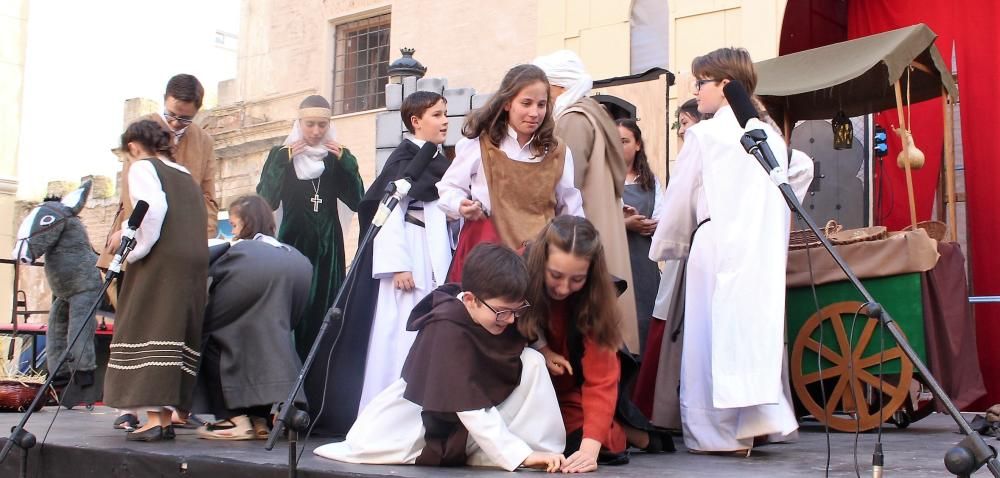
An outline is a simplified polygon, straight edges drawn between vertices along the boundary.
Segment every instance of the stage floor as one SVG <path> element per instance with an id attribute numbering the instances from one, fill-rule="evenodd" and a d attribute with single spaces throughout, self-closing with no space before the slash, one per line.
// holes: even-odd
<path id="1" fill-rule="evenodd" d="M 93 412 L 83 409 L 61 410 L 44 446 L 36 445 L 29 457 L 28 477 L 62 478 L 121 477 L 139 478 L 144 477 L 276 478 L 287 477 L 287 443 L 283 439 L 271 453 L 263 449 L 264 441 L 223 442 L 197 439 L 193 430 L 179 430 L 176 441 L 149 444 L 126 442 L 122 432 L 111 429 L 114 410 L 98 407 Z M 593 476 L 635 477 L 669 476 L 688 477 L 744 477 L 795 478 L 823 476 L 826 457 L 826 438 L 821 425 L 804 423 L 798 442 L 758 447 L 748 459 L 693 455 L 681 450 L 672 454 L 654 455 L 634 454 L 630 465 L 603 468 Z M 943 464 L 944 453 L 961 438 L 948 416 L 934 414 L 902 431 L 891 425 L 884 427 L 885 476 L 928 477 L 948 476 Z M 342 477 L 491 477 L 512 476 L 503 471 L 473 468 L 440 469 L 409 466 L 382 466 L 348 465 L 319 458 L 306 451 L 300 464 L 299 478 Z M 855 439 L 854 434 L 832 433 L 830 439 L 832 453 L 830 476 L 854 476 L 853 452 Z M 863 476 L 869 476 L 875 434 L 861 434 L 858 444 L 858 462 Z M 49 407 L 31 417 L 28 428 L 41 441 L 56 409 Z M 17 449 L 0 467 L 0 477 L 17 477 L 22 455 Z M 19 413 L 0 414 L 0 429 L 5 433 L 20 420 Z M 309 441 L 309 450 L 327 441 L 320 438 Z M 985 469 L 974 476 L 989 476 Z M 996 445 L 995 439 L 987 438 L 989 444 Z"/>

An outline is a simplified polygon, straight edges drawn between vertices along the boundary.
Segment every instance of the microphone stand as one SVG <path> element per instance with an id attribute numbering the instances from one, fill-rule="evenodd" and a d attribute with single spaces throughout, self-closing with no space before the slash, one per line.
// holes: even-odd
<path id="1" fill-rule="evenodd" d="M 957 476 L 969 476 L 985 464 L 994 477 L 1000 478 L 1000 463 L 995 449 L 985 443 L 982 437 L 963 418 L 957 408 L 912 348 L 888 312 L 875 300 L 799 202 L 787 181 L 778 181 L 772 176 L 787 203 L 807 224 L 856 289 L 865 298 L 868 317 L 879 320 L 889 332 L 922 376 L 936 398 L 944 407 L 966 437 L 945 455 L 945 464 L 947 469 Z M 746 132 L 741 139 L 741 144 L 748 153 L 753 155 L 770 176 L 777 166 L 774 156 L 766 142 L 767 136 L 763 130 L 756 129 Z M 876 450 L 877 459 L 881 457 Z"/>
<path id="2" fill-rule="evenodd" d="M 12 430 L 0 452 L 0 463 L 4 462 L 15 444 L 23 451 L 20 476 L 26 478 L 28 456 L 30 449 L 36 445 L 36 437 L 25 429 L 26 423 L 32 415 L 49 389 L 58 372 L 67 361 L 74 346 L 86 328 L 82 326 L 75 334 L 65 350 L 59 357 L 55 370 L 50 370 L 47 378 L 43 385 L 38 389 L 31 403 L 22 415 L 18 424 Z M 92 320 L 101 301 L 112 281 L 121 274 L 117 271 L 109 270 L 97 298 L 91 307 L 87 315 L 87 320 Z M 121 251 L 122 263 L 134 247 L 135 239 L 129 239 L 127 244 L 123 244 Z"/>
<path id="3" fill-rule="evenodd" d="M 286 427 L 289 431 L 289 449 L 288 456 L 289 478 L 297 478 L 297 450 L 298 434 L 309 427 L 311 419 L 307 412 L 296 408 L 294 404 L 295 398 L 301 390 L 307 375 L 319 351 L 319 347 L 332 319 L 341 319 L 343 312 L 338 306 L 348 285 L 357 279 L 357 262 L 365 249 L 381 229 L 389 215 L 409 189 L 400 188 L 397 195 L 397 185 L 391 182 L 387 185 L 385 194 L 380 202 L 380 206 L 359 245 L 346 276 L 339 288 L 331 307 L 325 315 L 313 343 L 296 380 L 279 412 L 265 446 L 268 451 L 273 449 L 277 439 Z"/>

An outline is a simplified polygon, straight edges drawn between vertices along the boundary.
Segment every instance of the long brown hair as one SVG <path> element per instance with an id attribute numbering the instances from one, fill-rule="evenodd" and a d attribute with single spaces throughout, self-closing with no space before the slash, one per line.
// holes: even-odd
<path id="1" fill-rule="evenodd" d="M 471 139 L 485 135 L 495 146 L 499 146 L 507 135 L 508 121 L 508 113 L 504 108 L 512 103 L 522 89 L 537 82 L 543 82 L 548 91 L 549 83 L 544 71 L 534 65 L 524 64 L 513 67 L 506 73 L 497 92 L 481 107 L 471 112 L 463 125 L 462 134 Z M 554 130 L 555 125 L 552 116 L 552 104 L 551 97 L 547 95 L 548 103 L 544 118 L 535 133 L 531 142 L 533 153 L 541 155 L 556 145 Z"/>
<path id="2" fill-rule="evenodd" d="M 257 233 L 274 236 L 276 227 L 272 210 L 267 203 L 262 197 L 255 194 L 250 194 L 238 198 L 231 203 L 229 207 L 229 214 L 238 216 L 242 220 L 243 226 L 240 235 L 235 239 L 253 239 Z"/>
<path id="3" fill-rule="evenodd" d="M 568 319 L 581 334 L 599 345 L 617 351 L 623 343 L 619 328 L 619 318 L 616 306 L 616 297 L 610 273 L 607 268 L 604 251 L 597 230 L 587 219 L 575 216 L 563 215 L 555 218 L 540 232 L 535 241 L 531 243 L 527 261 L 529 280 L 527 299 L 532 305 L 523 318 L 517 322 L 520 332 L 530 340 L 537 339 L 537 334 L 548 327 L 551 300 L 548 296 L 545 280 L 550 247 L 590 262 L 586 280 L 582 288 L 569 296 Z"/>
<path id="4" fill-rule="evenodd" d="M 616 125 L 624 128 L 630 131 L 633 135 L 635 142 L 640 148 L 636 153 L 631 166 L 632 172 L 636 175 L 637 183 L 643 191 L 648 191 L 653 190 L 655 186 L 655 177 L 649 165 L 641 130 L 635 120 L 623 118 L 616 120 Z"/>

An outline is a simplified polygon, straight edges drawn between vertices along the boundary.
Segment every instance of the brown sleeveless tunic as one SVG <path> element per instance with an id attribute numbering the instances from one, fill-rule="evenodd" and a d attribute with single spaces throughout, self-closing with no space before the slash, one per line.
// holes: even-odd
<path id="1" fill-rule="evenodd" d="M 556 187 L 563 173 L 565 161 L 565 145 L 559 140 L 540 162 L 525 162 L 510 159 L 504 152 L 490 142 L 488 138 L 481 136 L 480 141 L 483 168 L 486 178 L 491 204 L 491 218 L 503 243 L 514 250 L 520 249 L 526 241 L 532 240 L 555 215 L 557 202 L 555 193 Z"/>
<path id="2" fill-rule="evenodd" d="M 165 193 L 168 206 L 159 238 L 147 256 L 129 266 L 121 293 L 105 382 L 104 401 L 109 407 L 130 408 L 146 406 L 174 406 L 186 410 L 190 409 L 200 357 L 202 324 L 207 292 L 208 249 L 204 235 L 206 214 L 201 190 L 188 174 L 166 165 L 160 159 L 146 159 L 153 164 Z"/>

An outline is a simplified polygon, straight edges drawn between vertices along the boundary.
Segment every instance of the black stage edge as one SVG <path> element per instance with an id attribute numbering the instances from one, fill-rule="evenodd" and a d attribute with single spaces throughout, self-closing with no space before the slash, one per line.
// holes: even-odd
<path id="1" fill-rule="evenodd" d="M 264 441 L 214 441 L 198 439 L 192 430 L 179 429 L 177 440 L 157 443 L 125 442 L 124 432 L 112 429 L 111 424 L 116 414 L 112 409 L 97 407 L 92 413 L 83 408 L 61 409 L 44 447 L 40 442 L 29 454 L 28 478 L 287 478 L 287 452 L 284 439 L 270 452 L 264 450 Z M 742 477 L 797 478 L 823 476 L 826 457 L 826 440 L 822 426 L 814 422 L 804 422 L 797 442 L 756 447 L 749 459 L 693 455 L 685 452 L 678 437 L 679 451 L 672 454 L 653 455 L 633 454 L 631 464 L 618 467 L 603 467 L 591 477 Z M 948 476 L 941 456 L 963 438 L 948 415 L 933 414 L 902 431 L 889 424 L 884 430 L 883 441 L 886 453 L 885 476 L 928 477 Z M 319 458 L 311 453 L 313 448 L 331 440 L 319 437 L 309 441 L 299 468 L 299 478 L 369 477 L 421 478 L 446 477 L 509 478 L 513 476 L 544 476 L 532 471 L 520 471 L 515 475 L 501 470 L 466 467 L 446 469 L 409 466 L 350 465 Z M 854 476 L 854 433 L 833 433 L 830 438 L 832 447 L 831 476 Z M 875 437 L 872 432 L 860 435 L 858 458 L 862 476 L 871 476 L 870 459 Z M 46 407 L 31 418 L 28 427 L 41 440 L 55 411 L 55 407 Z M 21 450 L 16 447 L 0 468 L 0 478 L 20 477 Z M 17 423 L 20 413 L 0 413 L 0 430 L 8 430 Z M 972 476 L 990 476 L 984 469 Z M 989 444 L 1000 444 L 988 437 Z"/>

